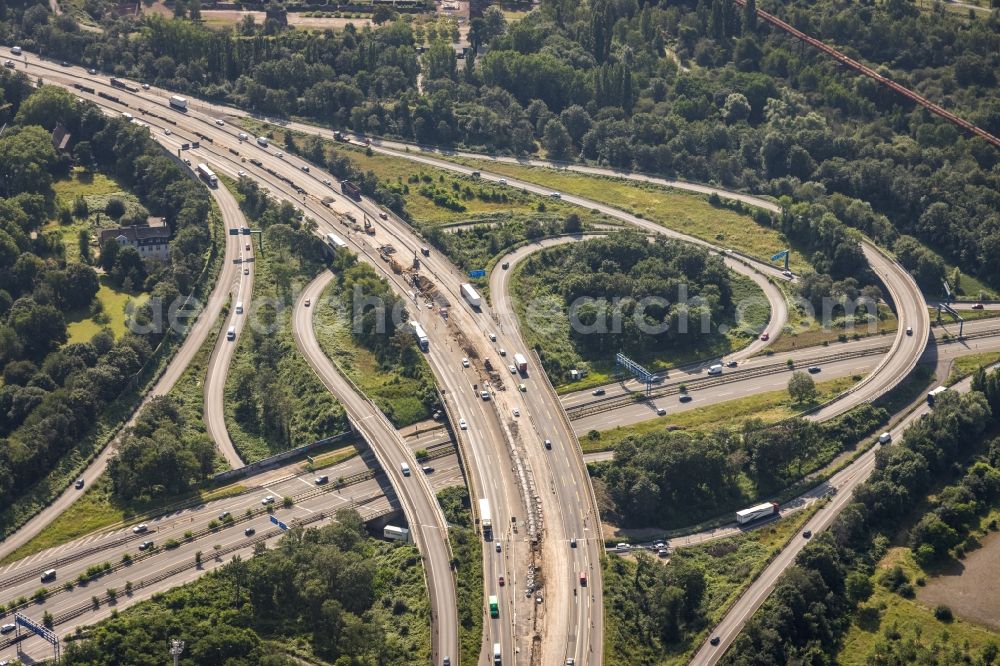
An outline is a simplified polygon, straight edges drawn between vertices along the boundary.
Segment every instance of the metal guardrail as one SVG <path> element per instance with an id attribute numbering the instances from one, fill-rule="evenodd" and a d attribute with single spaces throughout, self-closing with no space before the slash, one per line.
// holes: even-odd
<path id="1" fill-rule="evenodd" d="M 115 540 L 77 550 L 71 554 L 19 572 L 0 580 L 0 589 L 4 589 L 34 577 L 47 570 L 75 562 L 88 556 L 124 545 L 131 541 L 148 538 L 149 533 L 134 534 L 128 533 Z M 378 474 L 373 470 L 366 470 L 326 485 L 301 492 L 291 497 L 294 503 L 314 497 L 372 479 Z M 245 521 L 267 512 L 266 509 L 254 509 L 249 517 L 246 513 L 233 517 L 233 524 Z M 206 528 L 192 533 L 192 541 L 216 531 Z M 132 561 L 141 560 L 153 553 L 133 556 Z M 248 490 L 244 494 L 258 492 L 255 490 Z"/>
<path id="2" fill-rule="evenodd" d="M 591 476 L 585 462 L 582 457 L 582 451 L 569 418 L 547 373 L 543 369 L 542 374 L 545 380 L 543 384 L 550 395 L 555 401 L 559 415 L 567 431 L 573 439 L 571 443 L 575 453 L 576 463 L 582 467 L 588 486 L 588 496 L 596 525 L 597 536 L 603 544 L 603 526 L 596 500 L 596 496 L 593 486 Z M 543 367 L 542 362 L 536 350 L 532 348 L 532 353 L 539 368 Z"/>
<path id="3" fill-rule="evenodd" d="M 228 554 L 266 541 L 280 535 L 284 531 L 279 528 L 274 528 L 241 542 L 233 544 L 212 552 L 212 556 L 216 559 Z M 189 563 L 180 564 L 134 583 L 131 589 L 135 590 L 144 588 L 167 579 L 191 568 L 200 566 L 196 561 Z M 88 611 L 97 609 L 92 601 L 62 612 L 53 618 L 53 626 L 67 622 L 83 615 Z M 306 526 L 327 518 L 326 512 L 318 512 L 300 520 L 291 521 L 290 526 Z M 394 509 L 385 509 L 374 511 L 363 519 L 367 522 L 391 513 Z M 8 647 L 18 641 L 14 639 L 9 639 L 0 642 L 0 649 Z M 384 496 L 380 492 L 361 501 L 361 505 Z M 112 569 L 121 569 L 124 565 Z"/>
<path id="4" fill-rule="evenodd" d="M 623 406 L 636 403 L 638 399 L 646 400 L 658 397 L 680 393 L 679 385 L 672 385 L 651 390 L 649 396 L 639 393 L 633 393 L 611 396 L 566 408 L 571 420 L 576 420 L 591 414 L 607 411 Z M 708 386 L 714 386 L 795 370 L 794 366 L 789 366 L 785 363 L 774 363 L 763 366 L 712 376 L 702 376 L 683 382 L 687 388 L 699 389 Z M 882 346 L 865 350 L 857 350 L 810 359 L 806 363 L 811 364 L 863 357 L 883 353 L 888 350 L 889 346 Z"/>

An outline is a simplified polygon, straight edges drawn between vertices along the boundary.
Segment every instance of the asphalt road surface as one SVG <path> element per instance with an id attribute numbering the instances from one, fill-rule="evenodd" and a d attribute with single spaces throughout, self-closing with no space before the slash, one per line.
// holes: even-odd
<path id="1" fill-rule="evenodd" d="M 188 332 L 185 340 L 153 388 L 135 411 L 125 427 L 133 425 L 138 414 L 151 398 L 168 394 L 208 337 L 221 312 L 223 306 L 230 297 L 231 287 L 239 278 L 240 268 L 229 260 L 234 250 L 227 229 L 243 226 L 247 223 L 230 195 L 222 190 L 210 190 L 222 212 L 226 236 L 226 257 L 216 281 L 203 309 Z M 0 558 L 5 557 L 35 536 L 78 499 L 82 493 L 71 485 L 52 503 L 36 515 L 13 534 L 6 535 L 0 546 Z M 94 460 L 81 475 L 87 487 L 98 479 L 103 473 L 114 450 L 112 441 Z M 232 464 L 233 460 L 227 454 L 227 459 Z M 241 464 L 237 456 L 235 460 L 237 465 Z"/>
<path id="2" fill-rule="evenodd" d="M 236 347 L 251 308 L 255 264 L 252 250 L 248 251 L 245 247 L 251 243 L 251 236 L 232 236 L 226 231 L 224 265 L 235 267 L 235 274 L 230 268 L 220 280 L 229 277 L 229 315 L 220 331 L 218 339 L 210 359 L 204 385 L 204 418 L 208 433 L 232 469 L 244 465 L 229 436 L 225 420 L 224 398 L 226 381 Z M 242 221 L 243 226 L 248 226 L 235 199 L 224 186 L 213 190 L 213 194 L 223 211 L 224 218 Z M 235 331 L 235 338 L 229 341 L 227 333 L 231 326 Z M 237 312 L 237 303 L 242 303 L 244 313 Z"/>
<path id="3" fill-rule="evenodd" d="M 447 538 L 447 525 L 429 481 L 401 436 L 372 402 L 361 394 L 336 368 L 320 347 L 313 326 L 313 318 L 317 308 L 325 306 L 320 297 L 334 275 L 326 270 L 308 285 L 296 300 L 293 316 L 293 334 L 298 348 L 323 382 L 345 408 L 356 430 L 362 434 L 373 450 L 399 496 L 412 534 L 423 555 L 432 611 L 436 616 L 432 619 L 434 663 L 440 663 L 445 656 L 459 658 L 458 624 L 454 577 L 451 568 L 451 554 Z M 410 468 L 404 473 L 403 464 Z"/>

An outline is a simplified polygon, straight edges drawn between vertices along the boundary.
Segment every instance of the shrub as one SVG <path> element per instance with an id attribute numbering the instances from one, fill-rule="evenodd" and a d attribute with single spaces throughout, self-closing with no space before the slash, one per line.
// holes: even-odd
<path id="1" fill-rule="evenodd" d="M 934 613 L 935 618 L 942 622 L 949 623 L 953 621 L 953 614 L 949 606 L 942 604 L 935 606 Z"/>

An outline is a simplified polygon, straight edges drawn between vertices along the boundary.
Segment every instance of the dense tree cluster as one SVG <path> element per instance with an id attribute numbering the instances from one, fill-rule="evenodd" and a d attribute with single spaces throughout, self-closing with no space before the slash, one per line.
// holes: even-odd
<path id="1" fill-rule="evenodd" d="M 557 294 L 579 325 L 571 325 L 571 338 L 583 357 L 606 356 L 619 351 L 638 355 L 696 344 L 702 337 L 715 333 L 724 313 L 732 309 L 732 289 L 728 272 L 720 258 L 694 245 L 660 238 L 651 243 L 644 235 L 625 232 L 547 250 L 543 256 L 528 258 L 524 270 L 526 276 L 540 274 L 546 285 L 545 292 Z"/>
<path id="2" fill-rule="evenodd" d="M 118 664 L 151 665 L 163 663 L 164 645 L 176 638 L 186 642 L 183 660 L 198 664 L 288 666 L 303 661 L 290 655 L 282 640 L 294 640 L 294 654 L 311 653 L 310 659 L 332 664 L 373 664 L 400 665 L 427 662 L 431 646 L 423 642 L 429 620 L 419 554 L 413 545 L 379 543 L 367 538 L 360 516 L 352 510 L 338 510 L 335 522 L 318 529 L 291 528 L 273 550 L 258 549 L 250 560 L 237 559 L 187 585 L 156 596 L 96 625 L 83 640 L 72 640 L 63 652 L 64 663 L 93 666 Z"/>
<path id="3" fill-rule="evenodd" d="M 88 432 L 104 408 L 132 384 L 164 333 L 163 328 L 149 325 L 164 315 L 178 294 L 190 292 L 204 264 L 209 237 L 207 219 L 211 204 L 204 188 L 184 175 L 143 130 L 119 118 L 107 119 L 94 105 L 81 103 L 60 88 L 44 86 L 32 92 L 26 78 L 5 68 L 0 72 L 1 120 L 10 123 L 0 139 L 0 160 L 5 167 L 0 183 L 0 363 L 5 380 L 0 395 L 0 500 L 4 506 L 46 474 Z M 93 162 L 87 167 L 109 172 L 134 192 L 151 212 L 167 217 L 174 231 L 170 262 L 146 264 L 135 254 L 127 287 L 148 291 L 153 298 L 133 313 L 133 319 L 146 333 L 128 332 L 117 341 L 104 331 L 88 342 L 67 345 L 66 317 L 70 312 L 89 311 L 100 286 L 94 267 L 67 261 L 59 231 L 45 232 L 43 226 L 62 212 L 54 210 L 53 179 L 67 174 L 70 160 L 54 152 L 49 132 L 58 122 L 67 126 L 77 147 L 87 143 Z M 112 268 L 121 267 L 123 251 Z"/>
<path id="4" fill-rule="evenodd" d="M 820 460 L 830 458 L 838 452 L 849 448 L 885 418 L 884 410 L 867 405 L 823 425 L 799 418 L 769 427 L 756 420 L 747 421 L 739 430 L 722 429 L 706 434 L 660 431 L 626 439 L 616 447 L 613 463 L 596 467 L 596 474 L 605 486 L 611 505 L 605 508 L 614 513 L 627 525 L 645 526 L 652 525 L 669 526 L 688 525 L 698 518 L 713 517 L 752 498 L 744 497 L 743 487 L 747 481 L 755 488 L 755 496 L 764 498 L 798 479 Z"/>
<path id="5" fill-rule="evenodd" d="M 108 466 L 108 473 L 116 496 L 124 500 L 148 499 L 157 495 L 169 494 L 176 495 L 188 490 L 212 472 L 215 455 L 215 446 L 205 435 L 185 435 L 184 420 L 173 398 L 160 396 L 155 398 L 143 408 L 135 424 L 124 431 Z"/>
<path id="6" fill-rule="evenodd" d="M 405 377 L 421 380 L 418 398 L 428 410 L 437 404 L 437 394 L 433 379 L 424 373 L 421 355 L 409 326 L 405 303 L 371 265 L 358 263 L 356 255 L 338 252 L 331 267 L 335 275 L 337 291 L 342 299 L 337 305 L 353 339 L 373 353 L 380 367 Z M 393 419 L 393 404 L 381 400 L 379 406 L 389 417 Z"/>
<path id="7" fill-rule="evenodd" d="M 609 557 L 604 573 L 609 605 L 615 609 L 611 612 L 631 619 L 635 623 L 627 627 L 630 633 L 630 641 L 636 641 L 643 645 L 668 645 L 677 643 L 683 634 L 693 628 L 699 628 L 705 620 L 699 612 L 706 588 L 705 573 L 697 566 L 680 557 L 666 567 L 652 559 L 648 554 L 639 553 L 635 566 L 621 558 Z"/>
<path id="8" fill-rule="evenodd" d="M 235 358 L 227 383 L 226 404 L 243 430 L 266 443 L 268 451 L 273 453 L 339 433 L 346 428 L 344 413 L 327 391 L 320 389 L 313 374 L 296 350 L 290 331 L 289 304 L 303 284 L 321 270 L 327 260 L 324 244 L 292 204 L 286 201 L 279 204 L 267 197 L 256 181 L 241 177 L 236 187 L 242 196 L 241 206 L 255 227 L 263 230 L 262 241 L 263 253 L 258 254 L 258 279 L 255 284 L 255 298 L 262 304 L 249 313 L 251 317 L 244 333 L 251 351 L 244 351 Z M 246 459 L 251 451 L 240 451 Z"/>
<path id="9" fill-rule="evenodd" d="M 458 69 L 451 45 L 436 40 L 420 58 L 411 24 L 399 19 L 372 31 L 303 32 L 245 21 L 232 32 L 210 30 L 196 23 L 148 17 L 137 34 L 128 18 L 106 17 L 103 36 L 81 30 L 69 16 L 50 20 L 38 5 L 7 12 L 7 29 L 29 47 L 43 44 L 48 54 L 270 114 L 307 116 L 337 126 L 436 144 L 457 144 L 518 153 L 545 152 L 556 159 L 582 159 L 751 190 L 828 209 L 827 223 L 840 220 L 892 245 L 901 234 L 919 238 L 968 271 L 1000 285 L 993 257 L 999 255 L 997 152 L 867 79 L 845 72 L 837 63 L 721 0 L 688 0 L 672 3 L 602 0 L 590 3 L 544 0 L 539 10 L 510 25 L 495 12 L 473 22 L 469 40 L 490 49 Z M 782 0 L 769 8 L 809 33 L 840 45 L 995 134 L 1000 132 L 1000 105 L 994 88 L 1000 47 L 995 15 L 968 20 L 939 8 L 923 13 L 901 1 L 868 5 L 860 9 L 830 0 L 806 4 Z M 824 248 L 834 278 L 846 277 L 861 256 Z M 811 245 L 809 229 L 796 237 Z M 422 93 L 415 85 L 422 70 Z"/>
<path id="10" fill-rule="evenodd" d="M 889 545 L 889 535 L 897 531 L 900 517 L 908 514 L 935 484 L 952 473 L 955 464 L 981 443 L 983 435 L 993 422 L 989 405 L 982 394 L 976 391 L 966 394 L 945 394 L 939 397 L 931 414 L 911 425 L 900 443 L 879 449 L 872 477 L 855 491 L 855 501 L 843 510 L 828 530 L 817 537 L 801 552 L 794 566 L 787 570 L 760 611 L 751 619 L 724 658 L 725 665 L 763 666 L 793 663 L 833 664 L 840 640 L 851 621 L 851 612 L 873 592 L 869 577 Z M 975 511 L 977 502 L 996 495 L 1000 480 L 990 461 L 975 465 L 959 485 L 945 491 L 940 505 L 913 529 L 918 549 L 953 542 L 943 515 Z M 901 591 L 907 583 L 901 571 L 902 579 L 886 582 Z M 948 516 L 948 520 L 961 521 L 960 516 Z M 996 454 L 991 446 L 990 459 Z"/>

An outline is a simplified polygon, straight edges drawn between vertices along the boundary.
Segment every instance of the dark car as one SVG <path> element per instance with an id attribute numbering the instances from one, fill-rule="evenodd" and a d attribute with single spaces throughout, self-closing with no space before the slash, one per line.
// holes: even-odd
<path id="1" fill-rule="evenodd" d="M 731 360 L 726 363 L 726 366 L 731 368 L 736 367 L 737 367 L 738 363 L 736 360 Z"/>
<path id="2" fill-rule="evenodd" d="M 59 64 L 64 67 L 69 67 L 70 65 L 71 64 L 64 60 Z"/>
<path id="3" fill-rule="evenodd" d="M 809 373 L 814 374 L 821 372 L 821 368 L 817 366 L 811 366 L 807 369 Z"/>
<path id="4" fill-rule="evenodd" d="M 984 310 L 984 304 L 982 303 L 977 303 L 972 306 L 973 311 L 974 310 Z"/>
<path id="5" fill-rule="evenodd" d="M 802 534 L 803 538 L 807 539 L 811 538 L 812 534 L 811 530 L 805 530 Z"/>
<path id="6" fill-rule="evenodd" d="M 693 399 L 690 395 L 686 394 L 683 394 L 679 396 L 679 401 L 683 403 L 689 402 Z"/>
<path id="7" fill-rule="evenodd" d="M 251 527 L 247 527 L 244 531 L 245 536 L 250 537 L 248 536 L 253 536 L 255 533 L 255 529 Z"/>
<path id="8" fill-rule="evenodd" d="M 153 547 L 153 541 L 149 540 L 151 541 L 146 541 L 139 545 L 138 549 L 141 551 L 145 551 Z"/>
<path id="9" fill-rule="evenodd" d="M 718 636 L 713 636 L 710 640 L 710 644 L 714 646 L 718 645 L 720 642 L 720 637 Z"/>
<path id="10" fill-rule="evenodd" d="M 595 389 L 592 393 L 592 395 L 597 396 L 601 396 L 605 395 L 605 390 L 601 388 L 597 388 L 599 389 Z"/>
<path id="11" fill-rule="evenodd" d="M 81 476 L 75 483 L 75 488 L 78 489 L 82 489 L 84 486 L 84 480 Z"/>

